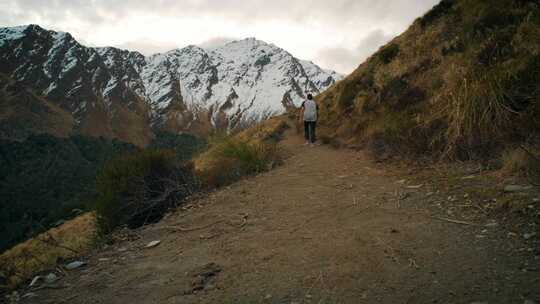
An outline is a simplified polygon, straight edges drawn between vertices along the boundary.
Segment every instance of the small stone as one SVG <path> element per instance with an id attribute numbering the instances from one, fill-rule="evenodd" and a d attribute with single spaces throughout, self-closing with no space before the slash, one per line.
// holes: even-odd
<path id="1" fill-rule="evenodd" d="M 99 258 L 99 260 L 97 261 L 101 262 L 105 262 L 110 261 L 110 258 Z"/>
<path id="2" fill-rule="evenodd" d="M 144 247 L 148 249 L 149 248 L 153 248 L 158 246 L 161 242 L 160 240 L 155 240 L 157 241 L 153 241 L 147 244 L 147 245 Z"/>
<path id="3" fill-rule="evenodd" d="M 65 268 L 68 270 L 73 270 L 81 267 L 85 265 L 86 265 L 86 263 L 82 261 L 75 261 L 66 265 Z"/>
<path id="4" fill-rule="evenodd" d="M 523 304 L 536 304 L 538 303 L 532 300 L 526 299 Z"/>
<path id="5" fill-rule="evenodd" d="M 477 176 L 473 175 L 469 175 L 469 176 L 462 177 L 462 180 L 468 180 L 473 179 Z"/>
<path id="6" fill-rule="evenodd" d="M 400 184 L 404 184 L 406 181 L 407 180 L 403 179 L 396 182 L 396 183 Z"/>
<path id="7" fill-rule="evenodd" d="M 406 187 L 406 188 L 411 189 L 419 189 L 423 187 L 423 184 L 418 184 L 420 185 L 411 185 Z"/>
<path id="8" fill-rule="evenodd" d="M 489 223 L 484 226 L 486 227 L 497 227 L 498 225 L 498 223 L 494 222 L 490 223 Z"/>
<path id="9" fill-rule="evenodd" d="M 59 279 L 57 275 L 53 273 L 49 273 L 48 275 L 44 277 L 44 279 L 45 283 L 50 284 L 54 283 L 55 282 Z"/>
<path id="10" fill-rule="evenodd" d="M 504 188 L 504 192 L 510 193 L 526 191 L 532 189 L 532 187 L 530 186 L 511 185 L 510 185 L 508 185 Z"/>
<path id="11" fill-rule="evenodd" d="M 536 237 L 536 233 L 534 232 L 532 233 L 525 233 L 523 236 L 525 240 L 528 240 L 534 237 L 535 235 Z"/>
<path id="12" fill-rule="evenodd" d="M 265 297 L 265 300 L 269 300 L 273 297 L 272 296 L 271 294 L 267 294 Z"/>

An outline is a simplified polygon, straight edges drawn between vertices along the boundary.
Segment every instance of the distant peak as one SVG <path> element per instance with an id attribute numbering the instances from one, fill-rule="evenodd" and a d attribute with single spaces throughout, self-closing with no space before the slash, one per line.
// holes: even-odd
<path id="1" fill-rule="evenodd" d="M 196 50 L 199 51 L 197 50 L 205 51 L 202 48 L 196 45 L 189 45 L 185 47 L 182 49 L 191 50 Z"/>
<path id="2" fill-rule="evenodd" d="M 40 31 L 45 31 L 45 29 L 36 24 L 30 24 L 22 27 L 27 27 L 25 28 L 29 30 Z"/>
<path id="3" fill-rule="evenodd" d="M 175 54 L 194 53 L 206 53 L 206 51 L 202 48 L 198 46 L 194 45 L 189 45 L 182 48 L 177 48 L 170 51 L 166 52 L 166 54 Z"/>

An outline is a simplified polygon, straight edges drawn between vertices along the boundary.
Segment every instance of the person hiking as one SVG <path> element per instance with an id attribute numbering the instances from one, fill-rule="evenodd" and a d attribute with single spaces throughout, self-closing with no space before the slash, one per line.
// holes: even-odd
<path id="1" fill-rule="evenodd" d="M 319 108 L 318 105 L 313 98 L 312 94 L 307 94 L 307 99 L 302 103 L 300 113 L 300 118 L 304 124 L 304 134 L 306 141 L 305 145 L 309 145 L 313 146 L 316 141 L 316 124 L 318 116 L 318 112 Z"/>

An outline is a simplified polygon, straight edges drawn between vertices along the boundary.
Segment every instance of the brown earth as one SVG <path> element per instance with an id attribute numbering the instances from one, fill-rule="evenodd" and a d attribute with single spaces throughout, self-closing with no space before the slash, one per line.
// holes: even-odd
<path id="1" fill-rule="evenodd" d="M 288 134 L 282 144 L 286 158 L 282 166 L 270 172 L 250 178 L 191 202 L 159 223 L 137 231 L 118 233 L 120 241 L 103 249 L 88 259 L 88 266 L 68 272 L 58 283 L 19 293 L 28 296 L 22 303 L 470 303 L 476 301 L 490 303 L 523 303 L 527 300 L 540 301 L 540 254 L 537 235 L 525 240 L 517 226 L 507 226 L 501 218 L 487 213 L 451 208 L 463 204 L 464 199 L 447 199 L 447 191 L 426 180 L 422 185 L 411 184 L 411 172 L 372 162 L 364 153 L 351 150 L 336 150 L 326 146 L 306 147 L 296 135 Z M 150 241 L 160 240 L 161 244 L 154 248 L 143 249 Z M 534 226 L 518 226 L 526 229 Z"/>

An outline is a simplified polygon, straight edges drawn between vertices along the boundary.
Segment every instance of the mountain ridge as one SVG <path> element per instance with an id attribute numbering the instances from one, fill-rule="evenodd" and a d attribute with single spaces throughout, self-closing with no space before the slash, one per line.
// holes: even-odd
<path id="1" fill-rule="evenodd" d="M 308 92 L 318 94 L 341 79 L 341 75 L 321 68 L 310 62 L 299 60 L 283 49 L 254 38 L 249 38 L 228 43 L 221 47 L 206 49 L 193 45 L 145 57 L 142 53 L 110 47 L 84 47 L 69 33 L 45 30 L 37 25 L 0 28 L 0 72 L 18 83 L 26 86 L 42 97 L 55 103 L 73 115 L 76 122 L 75 131 L 94 136 L 114 137 L 143 146 L 151 140 L 153 130 L 158 129 L 177 133 L 186 132 L 204 136 L 218 129 L 233 130 L 285 112 L 289 107 L 297 107 Z"/>

